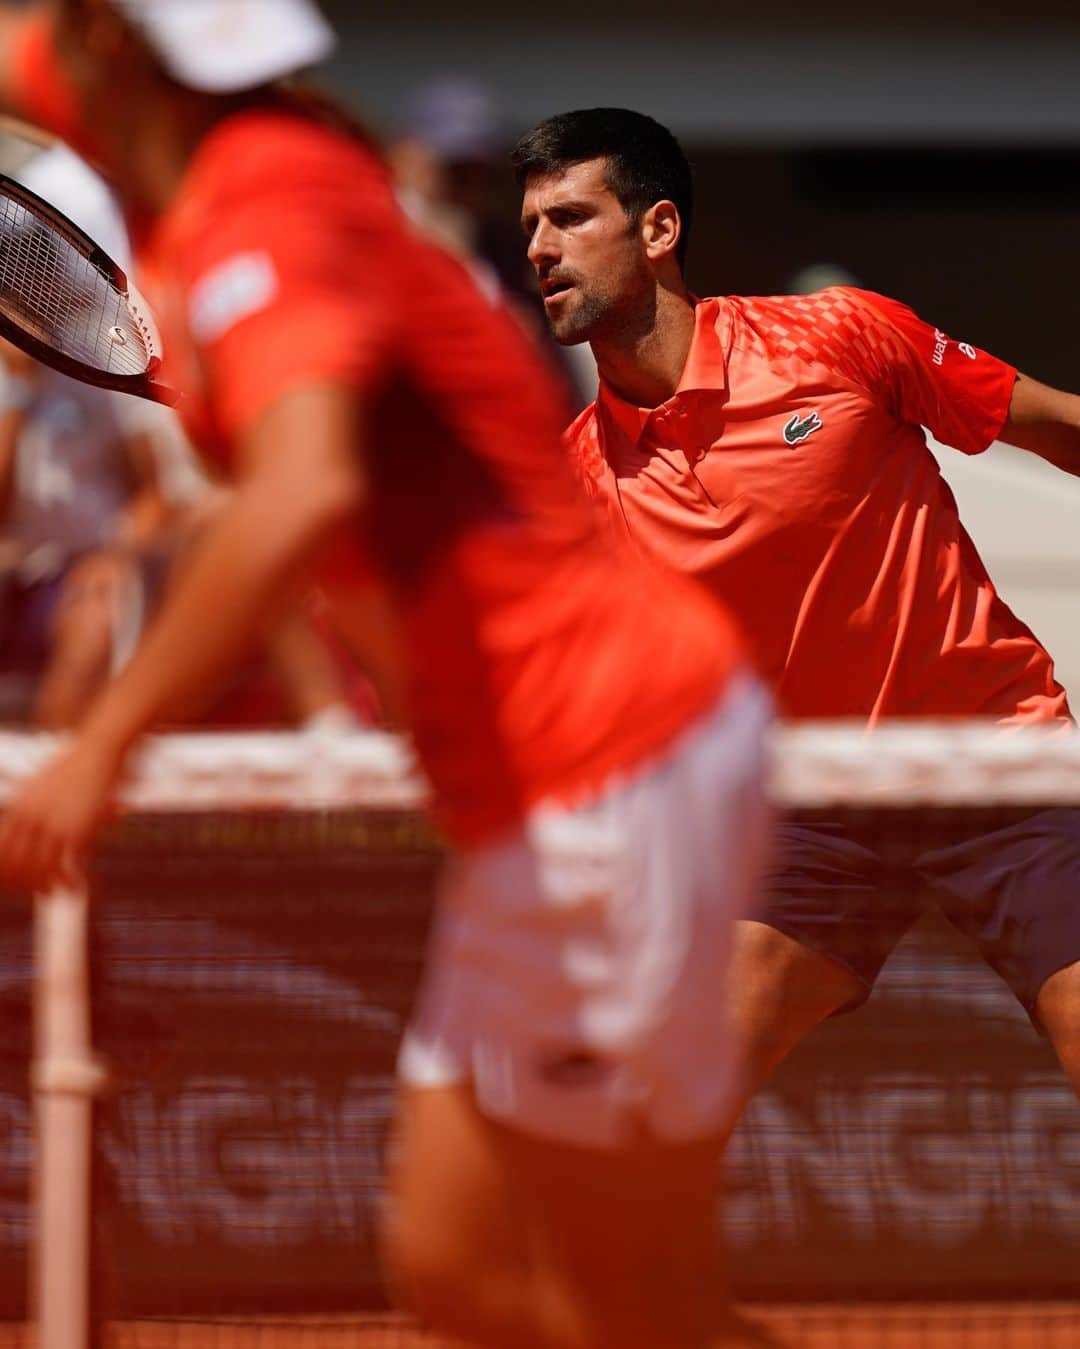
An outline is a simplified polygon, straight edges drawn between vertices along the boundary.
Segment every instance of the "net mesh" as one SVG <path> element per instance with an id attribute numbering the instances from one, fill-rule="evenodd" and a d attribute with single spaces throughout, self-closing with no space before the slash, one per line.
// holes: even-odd
<path id="1" fill-rule="evenodd" d="M 362 735 L 328 743 L 294 737 L 174 738 L 148 750 L 128 797 L 138 809 L 113 830 L 95 865 L 92 940 L 94 1041 L 110 1062 L 111 1088 L 98 1105 L 94 1144 L 94 1289 L 103 1340 L 130 1349 L 333 1349 L 346 1343 L 398 1349 L 434 1343 L 388 1313 L 374 1249 L 397 1044 L 418 977 L 441 848 L 419 808 L 423 794 L 400 744 Z M 1080 1235 L 1080 1112 L 1049 1049 L 1001 981 L 932 909 L 897 948 L 866 1008 L 814 1031 L 751 1104 L 730 1149 L 724 1228 L 733 1285 L 750 1312 L 792 1345 L 999 1349 L 1080 1344 L 1074 1257 Z M 841 816 L 885 840 L 944 839 L 999 827 L 1047 806 L 1074 807 L 1080 794 L 1080 738 L 910 726 L 867 738 L 837 727 L 785 731 L 776 739 L 774 790 L 789 821 Z M 0 908 L 0 1313 L 10 1342 L 23 1343 L 30 1142 L 27 1070 L 31 960 L 26 911 Z M 43 756 L 41 741 L 0 737 L 0 794 Z"/>
<path id="2" fill-rule="evenodd" d="M 0 311 L 11 323 L 60 355 L 106 375 L 146 375 L 152 354 L 144 330 L 132 312 L 126 298 L 103 271 L 68 236 L 47 224 L 15 197 L 0 191 Z"/>

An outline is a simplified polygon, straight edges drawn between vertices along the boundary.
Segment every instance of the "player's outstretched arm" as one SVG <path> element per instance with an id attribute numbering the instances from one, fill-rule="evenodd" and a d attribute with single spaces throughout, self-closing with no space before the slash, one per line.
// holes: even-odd
<path id="1" fill-rule="evenodd" d="M 259 636 L 277 601 L 287 598 L 293 581 L 319 552 L 328 532 L 342 525 L 360 508 L 366 491 L 358 445 L 360 418 L 355 390 L 321 384 L 285 394 L 262 419 L 244 448 L 242 480 L 186 567 L 129 665 L 98 699 L 74 743 L 24 786 L 0 820 L 0 878 L 20 888 L 37 892 L 78 879 L 82 855 L 104 814 L 131 743 L 169 713 L 205 691 Z"/>
<path id="2" fill-rule="evenodd" d="M 1031 451 L 1067 472 L 1080 476 L 1080 396 L 1055 389 L 1023 375 L 1018 375 L 1013 393 L 1008 417 L 999 437 L 1005 442 Z"/>

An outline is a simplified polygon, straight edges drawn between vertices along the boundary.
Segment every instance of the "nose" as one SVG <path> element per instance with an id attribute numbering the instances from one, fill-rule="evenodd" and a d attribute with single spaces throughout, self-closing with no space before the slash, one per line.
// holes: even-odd
<path id="1" fill-rule="evenodd" d="M 558 233 L 546 220 L 540 219 L 534 229 L 530 238 L 527 251 L 528 260 L 537 270 L 543 262 L 557 261 L 560 255 L 558 244 Z"/>

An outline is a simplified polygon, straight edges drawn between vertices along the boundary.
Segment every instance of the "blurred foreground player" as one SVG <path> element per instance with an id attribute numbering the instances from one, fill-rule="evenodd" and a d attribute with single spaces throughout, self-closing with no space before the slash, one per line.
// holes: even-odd
<path id="1" fill-rule="evenodd" d="M 581 475 L 618 535 L 633 537 L 645 552 L 706 582 L 738 615 L 782 710 L 794 717 L 966 716 L 1068 727 L 1072 720 L 1046 651 L 996 594 L 928 447 L 922 427 L 965 453 L 978 453 L 998 437 L 1080 474 L 1080 398 L 1041 385 L 967 343 L 957 343 L 892 299 L 842 286 L 804 297 L 695 299 L 682 273 L 693 201 L 690 167 L 672 134 L 648 117 L 623 109 L 591 109 L 553 117 L 522 137 L 513 155 L 523 193 L 522 221 L 553 333 L 563 343 L 589 342 L 599 365 L 600 394 L 567 433 Z M 958 838 L 950 848 L 882 854 L 877 840 L 847 821 L 785 829 L 781 859 L 758 921 L 740 924 L 731 983 L 750 1059 L 749 1086 L 763 1081 L 778 1061 L 822 1018 L 863 1002 L 888 954 L 930 897 L 969 936 L 1051 1038 L 1075 1089 L 1080 1091 L 1080 813 L 1051 809 L 998 832 Z"/>
<path id="2" fill-rule="evenodd" d="M 401 651 L 396 684 L 447 830 L 461 847 L 446 884 L 420 1007 L 402 1053 L 403 1119 L 388 1245 L 391 1273 L 404 1299 L 430 1324 L 459 1338 L 504 1349 L 698 1349 L 747 1340 L 727 1329 L 712 1257 L 720 1128 L 730 1108 L 732 1061 L 715 979 L 753 884 L 762 826 L 759 749 L 767 699 L 744 671 L 737 638 L 708 596 L 643 566 L 634 583 L 597 540 L 559 445 L 558 398 L 513 324 L 480 297 L 460 264 L 404 227 L 381 164 L 364 142 L 270 81 L 326 53 L 331 36 L 307 0 L 75 1 L 59 6 L 59 26 L 15 27 L 6 54 L 10 100 L 73 138 L 106 166 L 138 229 L 142 280 L 155 297 L 192 438 L 239 482 L 128 668 L 92 709 L 75 744 L 13 802 L 0 828 L 4 874 L 36 890 L 74 874 L 135 738 L 239 656 L 274 603 L 315 566 L 328 539 L 351 539 L 384 594 L 383 652 Z M 335 562 L 339 622 L 352 632 L 371 609 L 372 582 Z"/>

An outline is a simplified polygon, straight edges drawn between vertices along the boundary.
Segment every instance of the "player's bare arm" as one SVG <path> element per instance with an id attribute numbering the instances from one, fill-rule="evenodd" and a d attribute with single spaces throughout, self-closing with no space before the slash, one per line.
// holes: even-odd
<path id="1" fill-rule="evenodd" d="M 1048 386 L 1021 374 L 1017 379 L 1007 420 L 1000 438 L 1010 444 L 1029 450 L 1069 473 L 1080 476 L 1080 397 Z"/>
<path id="2" fill-rule="evenodd" d="M 0 873 L 9 882 L 34 891 L 74 877 L 80 856 L 94 833 L 131 744 L 165 715 L 200 695 L 259 635 L 268 613 L 318 552 L 326 535 L 360 508 L 366 489 L 356 445 L 359 419 L 355 392 L 326 384 L 284 395 L 267 413 L 244 445 L 240 485 L 197 551 L 130 665 L 97 701 L 75 743 L 28 783 L 0 820 Z"/>

